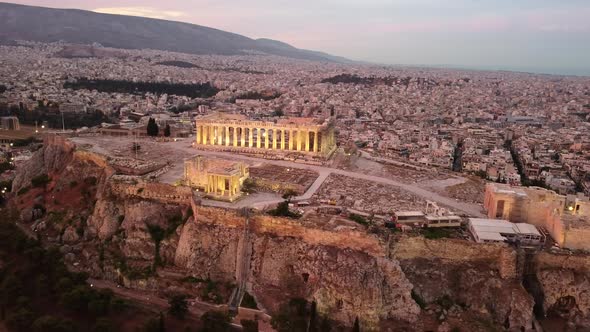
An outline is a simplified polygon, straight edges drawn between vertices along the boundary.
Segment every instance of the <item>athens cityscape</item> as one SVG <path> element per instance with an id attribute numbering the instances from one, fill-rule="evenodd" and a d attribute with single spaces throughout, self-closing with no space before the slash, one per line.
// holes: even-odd
<path id="1" fill-rule="evenodd" d="M 563 332 L 590 331 L 590 30 L 588 2 L 523 1 L 517 5 L 509 1 L 368 1 L 234 2 L 226 1 L 68 1 L 0 3 L 0 331 L 66 332 L 179 331 L 401 331 L 468 332 L 476 331 Z"/>

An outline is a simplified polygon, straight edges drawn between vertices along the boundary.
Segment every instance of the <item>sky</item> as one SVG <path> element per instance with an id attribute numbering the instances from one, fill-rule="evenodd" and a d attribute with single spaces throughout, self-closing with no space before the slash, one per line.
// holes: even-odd
<path id="1" fill-rule="evenodd" d="M 253 38 L 269 38 L 286 42 L 296 47 L 322 51 L 356 60 L 385 64 L 444 66 L 478 69 L 496 69 L 566 74 L 590 75 L 590 0 L 246 0 L 85 0 L 31 0 L 13 2 L 23 4 L 62 8 L 75 8 L 107 13 L 151 17 L 192 23 L 237 33 Z"/>

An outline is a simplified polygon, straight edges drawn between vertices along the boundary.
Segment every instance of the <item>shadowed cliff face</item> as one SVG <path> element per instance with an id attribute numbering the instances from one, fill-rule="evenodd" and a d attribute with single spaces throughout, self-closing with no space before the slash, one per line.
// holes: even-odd
<path id="1" fill-rule="evenodd" d="M 472 311 L 492 320 L 497 325 L 516 330 L 532 327 L 533 311 L 533 299 L 522 286 L 512 266 L 516 265 L 516 257 L 511 248 L 489 245 L 476 245 L 463 241 L 441 240 L 428 240 L 421 238 L 406 238 L 396 245 L 395 258 L 399 259 L 403 271 L 414 287 L 414 292 L 426 303 L 440 303 L 448 302 L 448 306 L 457 305 L 465 310 Z"/>
<path id="2" fill-rule="evenodd" d="M 252 246 L 251 267 L 248 279 L 254 294 L 264 308 L 274 313 L 285 299 L 294 298 L 304 298 L 316 302 L 318 312 L 351 326 L 356 317 L 361 317 L 367 326 L 375 326 L 381 318 L 392 318 L 412 321 L 416 319 L 419 309 L 411 297 L 411 287 L 397 263 L 381 257 L 375 257 L 359 251 L 307 243 L 295 237 L 285 237 L 263 232 L 251 234 L 251 240 L 245 245 Z M 201 222 L 186 223 L 181 234 L 175 260 L 176 265 L 187 269 L 200 278 L 219 278 L 226 281 L 234 280 L 240 244 L 243 239 L 242 229 L 217 223 Z M 223 216 L 220 210 L 221 221 Z"/>
<path id="3" fill-rule="evenodd" d="M 253 252 L 251 278 L 254 290 L 265 307 L 274 311 L 280 303 L 280 297 L 272 297 L 268 295 L 280 293 L 293 297 L 301 297 L 316 301 L 318 312 L 339 321 L 352 325 L 357 316 L 363 322 L 363 326 L 374 326 L 382 319 L 398 319 L 406 321 L 415 321 L 420 310 L 411 297 L 411 286 L 397 262 L 385 258 L 372 256 L 356 250 L 314 245 L 310 245 L 293 238 L 286 238 L 267 236 L 257 234 L 253 244 Z M 267 290 L 273 291 L 268 294 Z"/>
<path id="4" fill-rule="evenodd" d="M 546 253 L 541 253 L 536 257 L 535 262 L 536 274 L 544 296 L 543 308 L 545 313 L 550 316 L 557 316 L 567 319 L 572 325 L 586 328 L 590 326 L 590 256 L 581 256 L 557 255 Z"/>

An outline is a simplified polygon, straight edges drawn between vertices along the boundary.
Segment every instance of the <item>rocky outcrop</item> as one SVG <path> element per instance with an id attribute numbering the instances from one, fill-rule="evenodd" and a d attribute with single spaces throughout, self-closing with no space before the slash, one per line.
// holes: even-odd
<path id="1" fill-rule="evenodd" d="M 532 327 L 533 313 L 533 299 L 522 286 L 514 268 L 516 264 L 516 253 L 510 248 L 505 246 L 480 244 L 476 246 L 469 242 L 458 240 L 428 240 L 421 237 L 406 237 L 396 244 L 393 256 L 399 260 L 405 274 L 414 286 L 414 292 L 426 303 L 450 302 L 459 306 L 487 317 L 497 324 L 513 330 L 527 329 Z"/>
<path id="2" fill-rule="evenodd" d="M 66 167 L 72 159 L 75 148 L 74 144 L 70 142 L 64 137 L 52 135 L 49 135 L 44 138 L 44 144 L 43 148 L 34 153 L 29 161 L 19 168 L 12 185 L 12 191 L 17 192 L 21 189 L 30 185 L 33 178 L 42 174 L 48 174 L 56 171 L 60 171 Z"/>
<path id="3" fill-rule="evenodd" d="M 17 175 L 16 188 L 28 186 L 32 177 L 46 172 L 53 178 L 45 193 L 29 193 L 31 203 L 21 214 L 24 220 L 36 221 L 38 231 L 51 228 L 48 218 L 31 209 L 37 197 L 43 198 L 45 207 L 69 211 L 60 229 L 51 236 L 63 246 L 69 263 L 78 262 L 78 267 L 95 277 L 116 280 L 130 287 L 162 291 L 164 281 L 153 270 L 158 254 L 162 264 L 179 274 L 231 284 L 237 282 L 240 267 L 248 266 L 246 287 L 262 307 L 273 314 L 284 300 L 299 297 L 316 302 L 317 312 L 350 326 L 358 316 L 364 329 L 377 329 L 379 323 L 388 320 L 412 322 L 430 313 L 430 307 L 451 301 L 454 320 L 458 317 L 483 317 L 495 326 L 506 326 L 510 331 L 531 328 L 533 299 L 522 287 L 516 268 L 517 257 L 513 249 L 505 246 L 477 244 L 456 240 L 430 240 L 402 235 L 387 251 L 383 239 L 358 229 L 327 229 L 294 221 L 257 214 L 249 216 L 247 238 L 244 231 L 246 218 L 229 210 L 201 207 L 193 198 L 190 189 L 139 181 L 114 181 L 114 172 L 106 157 L 76 148 L 61 138 L 46 139 L 45 145 Z M 536 276 L 544 296 L 541 301 L 546 312 L 556 312 L 582 327 L 590 316 L 590 258 L 583 256 L 562 256 L 540 253 L 535 260 Z M 438 323 L 450 325 L 443 310 L 434 309 Z M 156 251 L 154 227 L 164 234 Z M 242 264 L 244 251 L 248 253 L 249 264 Z M 170 220 L 181 214 L 183 223 Z M 59 204 L 51 197 L 62 193 Z M 421 312 L 416 301 L 427 308 Z M 71 207 L 86 204 L 78 211 Z M 84 184 L 87 179 L 96 184 Z"/>
<path id="4" fill-rule="evenodd" d="M 543 307 L 546 314 L 551 314 L 563 317 L 575 324 L 590 324 L 590 255 L 561 255 L 546 253 L 539 253 L 535 259 L 536 276 L 542 288 L 544 300 Z"/>
<path id="5" fill-rule="evenodd" d="M 267 295 L 277 293 L 287 297 L 302 297 L 317 303 L 318 312 L 351 326 L 357 316 L 362 320 L 365 327 L 375 327 L 380 320 L 391 318 L 409 321 L 415 320 L 419 312 L 418 306 L 411 298 L 412 286 L 406 278 L 397 262 L 385 258 L 371 256 L 361 251 L 317 245 L 310 245 L 293 238 L 286 237 L 282 238 L 256 234 L 253 246 L 251 278 L 254 292 L 266 308 L 275 311 L 280 303 L 279 298 Z"/>
<path id="6" fill-rule="evenodd" d="M 185 224 L 181 233 L 174 259 L 176 266 L 187 269 L 191 275 L 203 279 L 210 278 L 215 280 L 234 281 L 236 266 L 238 247 L 238 243 L 241 233 L 239 229 L 231 227 L 224 227 L 219 225 L 206 223 L 200 223 L 192 221 Z"/>

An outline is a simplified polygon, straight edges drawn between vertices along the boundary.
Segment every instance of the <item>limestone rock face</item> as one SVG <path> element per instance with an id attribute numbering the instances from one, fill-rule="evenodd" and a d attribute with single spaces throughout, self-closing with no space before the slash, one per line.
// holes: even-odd
<path id="1" fill-rule="evenodd" d="M 572 323 L 590 321 L 590 255 L 580 255 L 576 256 L 564 255 L 558 255 L 547 253 L 539 253 L 536 258 L 537 279 L 541 285 L 544 297 L 543 307 L 545 312 L 559 315 L 569 319 Z"/>
<path id="2" fill-rule="evenodd" d="M 118 204 L 114 201 L 110 200 L 98 200 L 96 203 L 93 214 L 88 219 L 88 224 L 96 233 L 100 240 L 106 240 L 113 236 L 118 230 L 120 225 L 119 222 L 119 216 L 124 217 L 122 209 L 122 204 Z"/>
<path id="3" fill-rule="evenodd" d="M 357 316 L 364 321 L 364 326 L 375 326 L 380 319 L 391 318 L 409 321 L 415 320 L 419 312 L 418 306 L 411 298 L 412 287 L 395 261 L 383 258 L 371 256 L 360 251 L 317 245 L 310 245 L 293 238 L 278 238 L 257 234 L 254 242 L 251 275 L 254 291 L 264 306 L 272 311 L 277 309 L 279 298 L 268 296 L 267 290 L 272 289 L 290 297 L 303 297 L 316 302 L 318 311 L 340 321 L 352 325 Z"/>
<path id="4" fill-rule="evenodd" d="M 236 260 L 238 249 L 238 244 L 241 231 L 235 228 L 223 227 L 217 225 L 202 223 L 197 223 L 193 221 L 185 224 L 182 230 L 175 255 L 174 262 L 179 267 L 186 268 L 192 275 L 202 278 L 208 278 L 229 281 L 235 280 Z"/>
<path id="5" fill-rule="evenodd" d="M 80 236 L 77 233 L 75 228 L 71 226 L 70 226 L 66 228 L 64 233 L 62 236 L 62 240 L 67 243 L 75 243 L 79 241 L 80 240 Z"/>
<path id="6" fill-rule="evenodd" d="M 17 173 L 13 182 L 12 191 L 17 192 L 21 189 L 30 185 L 31 183 L 31 179 L 43 173 L 50 173 L 54 171 L 63 169 L 71 160 L 73 156 L 72 152 L 74 151 L 75 145 L 58 136 L 45 138 L 43 148 L 35 152 L 27 163 L 21 167 Z"/>
<path id="7" fill-rule="evenodd" d="M 400 260 L 400 264 L 406 276 L 414 286 L 414 292 L 427 303 L 435 303 L 443 299 L 447 299 L 466 308 L 488 317 L 497 324 L 506 326 L 513 330 L 527 329 L 532 327 L 533 311 L 534 300 L 525 290 L 516 275 L 505 267 L 509 265 L 516 266 L 514 251 L 508 247 L 483 245 L 479 246 L 463 241 L 441 240 L 427 240 L 423 238 L 405 238 L 397 245 L 399 249 L 394 256 Z"/>

